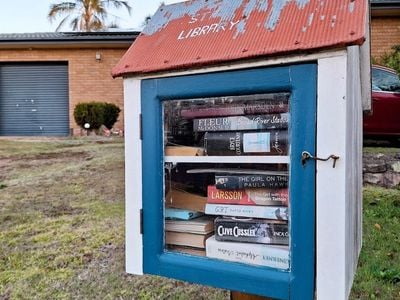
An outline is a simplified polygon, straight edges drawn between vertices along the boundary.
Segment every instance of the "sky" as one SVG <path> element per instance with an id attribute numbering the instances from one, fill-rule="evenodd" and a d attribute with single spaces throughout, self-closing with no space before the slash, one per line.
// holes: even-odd
<path id="1" fill-rule="evenodd" d="M 67 0 L 10 0 L 12 1 L 1 0 L 2 5 L 0 11 L 0 33 L 22 33 L 45 32 L 54 32 L 58 24 L 59 19 L 52 23 L 48 21 L 47 16 L 50 5 L 54 3 L 67 2 Z M 140 30 L 144 21 L 146 16 L 154 14 L 161 2 L 168 4 L 180 2 L 184 0 L 128 0 L 128 1 L 132 8 L 131 16 L 123 9 L 111 11 L 112 14 L 117 16 L 120 18 L 118 22 L 121 29 L 129 29 Z M 72 31 L 67 27 L 63 27 L 62 31 Z"/>

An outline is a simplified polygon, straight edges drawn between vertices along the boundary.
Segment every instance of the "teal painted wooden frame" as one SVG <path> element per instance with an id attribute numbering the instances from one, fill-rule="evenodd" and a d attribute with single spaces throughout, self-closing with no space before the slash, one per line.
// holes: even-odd
<path id="1" fill-rule="evenodd" d="M 142 101 L 141 105 L 143 125 L 143 170 L 142 174 L 143 186 L 143 215 L 144 219 L 143 234 L 144 272 L 211 286 L 281 299 L 314 299 L 315 263 L 315 162 L 310 160 L 303 166 L 301 162 L 301 152 L 305 150 L 315 154 L 316 116 L 316 98 L 317 68 L 315 63 L 241 70 L 142 80 Z M 266 93 L 272 92 L 291 92 L 290 105 L 291 119 L 289 132 L 291 144 L 290 165 L 290 177 L 291 243 L 291 270 L 287 272 L 265 267 L 260 267 L 168 252 L 164 252 L 163 193 L 163 144 L 162 101 L 209 97 Z"/>

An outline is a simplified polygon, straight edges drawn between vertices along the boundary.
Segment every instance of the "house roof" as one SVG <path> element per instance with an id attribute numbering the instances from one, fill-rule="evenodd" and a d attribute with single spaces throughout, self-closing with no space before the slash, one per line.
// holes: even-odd
<path id="1" fill-rule="evenodd" d="M 371 15 L 374 17 L 383 17 L 400 16 L 400 1 L 398 0 L 372 0 L 370 1 L 371 5 Z"/>
<path id="2" fill-rule="evenodd" d="M 137 31 L 126 31 L 116 32 L 110 31 L 112 32 L 55 32 L 33 33 L 10 33 L 0 34 L 0 49 L 9 48 L 36 48 L 81 47 L 91 47 L 95 46 L 98 47 L 102 46 L 107 47 L 129 47 L 139 34 Z"/>
<path id="3" fill-rule="evenodd" d="M 161 6 L 132 46 L 113 70 L 113 76 L 125 76 L 129 74 L 142 74 L 199 67 L 238 60 L 293 53 L 316 51 L 322 49 L 340 47 L 364 43 L 368 19 L 368 0 L 362 0 L 355 1 L 351 0 L 322 1 L 318 0 L 291 0 L 253 1 L 231 0 L 193 0 L 185 2 Z"/>

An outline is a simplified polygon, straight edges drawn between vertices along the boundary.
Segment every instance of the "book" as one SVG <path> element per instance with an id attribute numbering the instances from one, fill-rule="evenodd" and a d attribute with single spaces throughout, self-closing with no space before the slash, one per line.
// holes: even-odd
<path id="1" fill-rule="evenodd" d="M 205 256 L 206 255 L 205 250 L 204 248 L 198 248 L 186 246 L 172 245 L 167 245 L 167 250 L 172 251 L 173 251 L 185 254 L 201 256 Z"/>
<path id="2" fill-rule="evenodd" d="M 204 154 L 204 149 L 199 147 L 183 146 L 166 146 L 165 149 L 165 156 L 203 156 Z"/>
<path id="3" fill-rule="evenodd" d="M 289 114 L 287 113 L 280 114 L 255 115 L 237 116 L 221 117 L 213 118 L 209 118 L 193 119 L 193 131 L 196 132 L 224 131 L 252 130 L 269 129 L 284 129 L 288 128 Z"/>
<path id="4" fill-rule="evenodd" d="M 244 219 L 235 217 L 219 217 L 215 219 L 215 239 L 218 241 L 223 241 L 246 242 L 252 243 L 275 244 L 288 245 L 289 243 L 288 223 L 282 221 L 258 219 L 248 218 Z"/>
<path id="5" fill-rule="evenodd" d="M 287 155 L 287 148 L 288 136 L 286 130 L 276 130 L 278 131 L 260 132 L 232 131 L 220 132 L 206 132 L 204 135 L 204 147 L 207 155 L 212 156 L 224 156 L 247 155 Z"/>
<path id="6" fill-rule="evenodd" d="M 170 245 L 174 245 L 187 246 L 198 248 L 205 248 L 205 243 L 206 239 L 212 235 L 212 233 L 206 234 L 196 234 L 184 232 L 180 232 L 166 231 L 165 234 L 165 240 L 166 244 Z"/>
<path id="7" fill-rule="evenodd" d="M 287 112 L 289 108 L 288 104 L 289 94 L 287 93 L 277 93 L 273 94 L 260 94 L 239 96 L 207 98 L 205 103 L 198 105 L 182 108 L 180 112 L 180 116 L 187 119 L 191 119 L 204 117 L 225 116 L 233 116 L 249 114 L 258 114 L 281 113 Z M 197 104 L 199 102 L 197 98 L 196 100 Z"/>
<path id="8" fill-rule="evenodd" d="M 217 189 L 233 189 L 256 188 L 270 188 L 274 189 L 281 188 L 286 188 L 288 185 L 289 177 L 288 175 L 272 174 L 233 174 L 225 175 L 215 174 L 215 185 Z M 280 197 L 277 194 L 276 197 Z M 286 196 L 287 198 L 287 191 Z"/>
<path id="9" fill-rule="evenodd" d="M 216 186 L 210 185 L 209 184 L 208 189 L 207 203 L 228 204 L 252 205 L 279 206 L 288 206 L 288 188 L 280 189 L 268 189 L 262 188 L 240 189 L 227 190 L 217 189 Z"/>
<path id="10" fill-rule="evenodd" d="M 198 168 L 194 169 L 189 169 L 185 171 L 189 174 L 193 174 L 210 173 L 221 174 L 225 175 L 229 173 L 230 174 L 243 174 L 247 175 L 250 174 L 255 175 L 259 174 L 270 175 L 274 175 L 287 176 L 289 172 L 285 171 L 278 171 L 261 169 L 255 169 L 235 168 Z"/>
<path id="11" fill-rule="evenodd" d="M 214 235 L 206 240 L 206 256 L 212 258 L 220 259 L 230 261 L 269 267 L 285 270 L 288 270 L 290 266 L 289 253 L 289 247 L 287 246 L 276 245 L 254 244 L 234 242 L 225 242 L 217 241 Z"/>
<path id="12" fill-rule="evenodd" d="M 171 208 L 177 208 L 195 211 L 201 212 L 205 212 L 205 205 L 207 201 L 207 197 L 202 196 L 182 190 L 173 188 L 167 193 L 165 200 L 165 206 Z"/>
<path id="13" fill-rule="evenodd" d="M 177 220 L 169 219 L 165 220 L 165 231 L 185 232 L 199 234 L 206 234 L 214 231 L 214 218 L 210 216 L 203 216 L 189 220 Z"/>
<path id="14" fill-rule="evenodd" d="M 196 211 L 187 210 L 183 209 L 171 208 L 166 208 L 165 211 L 165 216 L 164 214 L 165 219 L 170 219 L 185 220 L 189 220 L 200 216 L 204 214 L 203 213 Z"/>
<path id="15" fill-rule="evenodd" d="M 288 208 L 280 206 L 266 206 L 244 205 L 216 204 L 207 203 L 205 209 L 205 213 L 211 215 L 219 215 L 239 217 L 258 218 L 262 218 L 280 220 L 288 220 Z"/>

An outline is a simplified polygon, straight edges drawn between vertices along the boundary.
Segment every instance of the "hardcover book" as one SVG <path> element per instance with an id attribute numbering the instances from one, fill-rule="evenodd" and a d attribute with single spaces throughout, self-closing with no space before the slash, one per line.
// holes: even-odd
<path id="1" fill-rule="evenodd" d="M 215 174 L 215 185 L 217 189 L 234 189 L 257 188 L 273 188 L 271 189 L 287 188 L 289 179 L 288 175 L 270 174 L 235 174 L 223 175 Z M 279 197 L 277 191 L 275 197 Z M 286 198 L 287 196 L 287 189 L 286 191 Z"/>
<path id="2" fill-rule="evenodd" d="M 165 206 L 171 208 L 176 208 L 189 210 L 193 211 L 204 212 L 205 210 L 205 206 L 207 201 L 207 197 L 202 196 L 182 190 L 173 188 L 167 193 L 165 200 Z"/>
<path id="3" fill-rule="evenodd" d="M 193 131 L 197 132 L 224 131 L 252 130 L 267 129 L 284 129 L 288 128 L 289 114 L 287 113 L 280 114 L 253 115 L 212 118 L 194 119 L 193 122 Z"/>
<path id="4" fill-rule="evenodd" d="M 288 270 L 290 266 L 289 255 L 289 247 L 287 246 L 243 243 L 235 242 L 225 242 L 217 241 L 214 236 L 211 237 L 206 240 L 206 256 L 212 258 L 220 259 L 230 261 L 256 265 L 270 267 L 284 270 Z"/>
<path id="5" fill-rule="evenodd" d="M 287 150 L 288 136 L 286 130 L 276 130 L 278 131 L 258 132 L 235 131 L 217 132 L 206 132 L 204 135 L 204 145 L 206 150 L 206 154 L 210 156 L 224 156 L 247 155 L 287 155 Z"/>
<path id="6" fill-rule="evenodd" d="M 189 107 L 182 108 L 180 112 L 181 117 L 188 119 L 207 117 L 230 116 L 257 114 L 284 113 L 288 111 L 288 107 L 289 93 L 277 93 L 275 94 L 262 94 L 238 96 L 225 97 L 207 98 L 203 99 L 206 103 Z M 199 98 L 194 101 L 198 102 Z M 214 104 L 211 107 L 210 103 Z"/>
<path id="7" fill-rule="evenodd" d="M 251 188 L 249 189 L 232 189 L 228 190 L 224 189 L 218 189 L 214 186 L 210 185 L 208 189 L 207 203 L 228 204 L 255 205 L 276 206 L 288 206 L 288 188 L 280 189 Z"/>
<path id="8" fill-rule="evenodd" d="M 212 235 L 212 233 L 206 234 L 196 234 L 184 232 L 180 232 L 166 231 L 165 234 L 165 238 L 166 244 L 171 245 L 188 246 L 198 248 L 205 248 L 205 243 L 206 239 Z"/>
<path id="9" fill-rule="evenodd" d="M 232 216 L 237 217 L 260 218 L 280 220 L 288 220 L 288 208 L 280 206 L 266 206 L 244 205 L 215 204 L 207 203 L 206 206 L 205 213 L 211 215 Z"/>
<path id="10" fill-rule="evenodd" d="M 189 220 L 203 215 L 203 213 L 197 211 L 193 211 L 181 209 L 171 208 L 166 208 L 165 211 L 165 219 L 187 220 Z"/>
<path id="11" fill-rule="evenodd" d="M 206 234 L 214 231 L 214 218 L 210 216 L 204 216 L 196 218 L 189 220 L 177 220 L 169 219 L 165 220 L 165 230 L 168 231 L 181 232 L 185 232 L 199 234 Z"/>
<path id="12" fill-rule="evenodd" d="M 286 222 L 269 220 L 246 218 L 246 219 L 234 217 L 218 217 L 215 221 L 215 237 L 217 241 L 223 241 L 246 242 L 253 243 L 274 244 L 289 245 L 289 238 L 288 225 Z"/>

